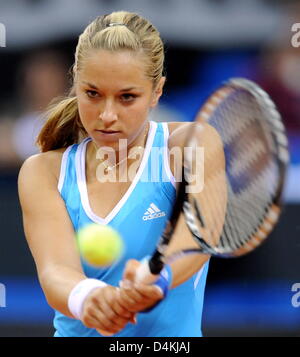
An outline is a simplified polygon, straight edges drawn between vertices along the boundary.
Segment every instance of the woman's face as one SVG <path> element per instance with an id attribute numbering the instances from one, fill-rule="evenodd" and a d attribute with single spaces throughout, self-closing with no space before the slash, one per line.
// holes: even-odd
<path id="1" fill-rule="evenodd" d="M 105 50 L 99 50 L 91 53 L 85 60 L 77 76 L 75 86 L 79 112 L 82 123 L 88 134 L 93 140 L 98 147 L 105 146 L 112 147 L 117 150 L 118 148 L 119 139 L 127 139 L 127 145 L 133 145 L 143 134 L 150 108 L 154 107 L 157 103 L 162 92 L 162 88 L 164 83 L 164 78 L 162 78 L 158 86 L 154 89 L 152 81 L 147 78 L 145 74 L 145 61 L 141 55 L 132 53 L 128 51 L 113 52 Z"/>

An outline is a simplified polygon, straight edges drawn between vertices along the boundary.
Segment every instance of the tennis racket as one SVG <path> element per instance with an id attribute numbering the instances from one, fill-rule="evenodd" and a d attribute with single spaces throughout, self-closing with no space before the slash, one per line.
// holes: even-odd
<path id="1" fill-rule="evenodd" d="M 191 149 L 184 156 L 182 167 L 182 179 L 179 185 L 171 216 L 153 254 L 149 260 L 143 262 L 137 272 L 136 278 L 137 282 L 152 283 L 165 265 L 188 254 L 203 253 L 219 257 L 237 257 L 248 253 L 263 243 L 278 221 L 282 207 L 282 194 L 289 160 L 288 143 L 281 117 L 268 94 L 252 81 L 242 78 L 233 78 L 226 82 L 207 99 L 189 128 L 185 137 L 184 148 Z M 193 247 L 186 247 L 166 257 L 166 251 L 171 240 L 181 212 L 193 238 Z M 201 156 L 194 155 L 204 142 L 204 172 L 204 189 L 196 191 L 192 189 L 198 165 L 202 165 Z"/>

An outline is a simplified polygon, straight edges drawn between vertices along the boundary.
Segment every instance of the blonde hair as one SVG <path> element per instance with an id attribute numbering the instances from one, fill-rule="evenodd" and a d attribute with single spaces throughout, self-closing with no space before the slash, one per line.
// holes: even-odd
<path id="1" fill-rule="evenodd" d="M 88 55 L 90 51 L 102 49 L 112 51 L 128 50 L 135 52 L 139 52 L 144 55 L 146 68 L 145 74 L 152 82 L 154 87 L 157 85 L 163 74 L 164 54 L 164 46 L 159 33 L 155 27 L 148 21 L 137 14 L 123 11 L 120 11 L 98 17 L 91 23 L 87 27 L 79 37 L 75 55 L 75 61 L 73 67 L 73 80 L 76 80 L 77 73 L 81 70 L 85 59 Z M 87 134 L 81 123 L 78 110 L 77 99 L 72 88 L 68 97 L 60 99 L 50 106 L 46 113 L 47 120 L 37 138 L 37 144 L 43 152 L 65 147 L 78 142 Z"/>

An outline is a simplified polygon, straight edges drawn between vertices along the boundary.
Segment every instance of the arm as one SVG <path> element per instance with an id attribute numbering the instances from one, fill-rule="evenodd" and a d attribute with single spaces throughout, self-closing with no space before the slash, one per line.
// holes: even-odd
<path id="1" fill-rule="evenodd" d="M 207 241 L 213 244 L 217 244 L 222 230 L 225 214 L 227 195 L 225 176 L 225 162 L 222 142 L 217 132 L 210 125 L 205 125 L 201 142 L 204 148 L 204 183 L 202 191 L 197 194 L 197 198 L 201 203 L 201 209 L 204 213 L 208 227 L 214 227 L 213 234 L 209 230 L 201 232 Z M 210 257 L 207 253 L 187 256 L 172 263 L 171 267 L 173 278 L 171 288 L 175 288 L 187 280 L 200 269 Z M 129 309 L 135 309 L 135 311 L 141 311 L 157 302 L 162 296 L 153 296 L 152 302 L 150 288 L 142 285 L 133 289 L 128 288 L 122 295 Z M 166 255 L 168 256 L 177 251 L 188 248 L 197 248 L 198 246 L 194 240 L 184 220 L 183 214 L 181 214 L 171 241 L 168 247 Z M 189 128 L 190 123 L 174 123 L 173 131 L 169 141 L 169 149 L 176 145 L 182 147 L 185 140 L 186 132 Z M 135 272 L 139 264 L 137 261 L 129 261 L 124 273 L 124 278 L 130 281 L 134 281 Z M 174 175 L 176 164 L 181 167 L 181 163 L 171 162 L 171 169 Z"/>
<path id="2" fill-rule="evenodd" d="M 18 180 L 19 196 L 22 210 L 25 235 L 35 262 L 40 283 L 50 306 L 69 317 L 73 317 L 68 307 L 68 298 L 73 288 L 81 281 L 87 278 L 82 269 L 79 255 L 76 244 L 73 227 L 64 203 L 57 189 L 57 162 L 57 153 L 50 152 L 33 156 L 26 160 L 20 171 Z M 129 321 L 117 317 L 115 311 L 118 307 L 112 308 L 112 304 L 116 299 L 117 289 L 108 285 L 107 287 L 95 289 L 86 299 L 83 314 L 83 322 L 89 327 L 105 328 L 110 327 L 114 330 L 117 324 L 122 327 Z M 96 321 L 91 319 L 91 312 L 97 316 Z M 118 309 L 120 314 L 125 311 Z M 112 319 L 113 323 L 109 320 L 108 316 Z"/>
<path id="3" fill-rule="evenodd" d="M 200 209 L 205 220 L 205 224 L 210 229 L 201 229 L 201 233 L 206 242 L 213 246 L 218 244 L 222 231 L 224 223 L 227 204 L 227 189 L 225 169 L 225 158 L 222 141 L 217 131 L 209 124 L 205 123 L 202 130 L 198 131 L 197 135 L 200 139 L 201 146 L 204 151 L 204 161 L 196 160 L 199 164 L 197 178 L 190 184 L 198 188 L 202 186 L 202 189 L 196 190 L 191 194 L 200 204 Z M 176 287 L 189 278 L 203 266 L 210 256 L 206 254 L 197 254 L 188 256 L 173 263 L 171 266 L 173 273 L 173 282 L 172 287 Z M 167 250 L 167 255 L 171 255 L 174 251 L 179 251 L 186 248 L 197 248 L 198 244 L 194 240 L 184 220 L 183 214 L 181 214 L 173 237 Z M 183 147 L 186 136 L 186 131 L 190 129 L 191 123 L 178 124 L 174 123 L 172 134 L 170 135 L 169 146 L 171 148 L 176 145 Z M 174 174 L 176 165 L 181 165 L 181 163 L 171 162 L 171 168 Z M 198 176 L 200 172 L 203 173 L 203 185 L 195 180 L 201 181 Z"/>
<path id="4" fill-rule="evenodd" d="M 63 202 L 56 188 L 56 178 L 47 159 L 46 155 L 38 155 L 32 157 L 25 161 L 20 171 L 18 180 L 19 196 L 22 210 L 24 230 L 27 241 L 35 262 L 39 279 L 49 305 L 70 317 L 72 316 L 67 306 L 67 299 L 73 287 L 80 281 L 86 278 L 82 270 L 78 253 L 77 254 L 74 236 L 74 231 Z"/>

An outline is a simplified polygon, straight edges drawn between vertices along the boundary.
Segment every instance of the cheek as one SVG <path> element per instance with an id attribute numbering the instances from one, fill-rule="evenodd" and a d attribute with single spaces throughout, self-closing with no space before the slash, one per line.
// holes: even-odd
<path id="1" fill-rule="evenodd" d="M 131 108 L 127 108 L 122 116 L 123 120 L 121 119 L 126 126 L 127 128 L 126 130 L 129 135 L 133 135 L 134 136 L 135 134 L 147 119 L 148 118 L 149 108 L 143 104 L 141 103 Z"/>
<path id="2" fill-rule="evenodd" d="M 135 140 L 136 136 L 140 131 L 142 126 L 144 125 L 147 120 L 149 112 L 149 106 L 144 102 L 145 103 L 140 103 L 135 106 L 132 109 L 128 110 L 124 116 L 124 121 L 122 122 L 126 123 L 126 129 L 129 140 L 129 144 L 130 143 L 134 140 Z"/>
<path id="3" fill-rule="evenodd" d="M 81 120 L 83 123 L 91 120 L 95 117 L 96 113 L 94 106 L 93 106 L 84 99 L 80 98 L 78 100 L 78 109 Z"/>
<path id="4" fill-rule="evenodd" d="M 135 120 L 142 121 L 146 118 L 149 112 L 150 108 L 149 101 L 147 97 L 146 99 L 139 101 L 132 109 L 132 110 L 134 113 Z"/>

